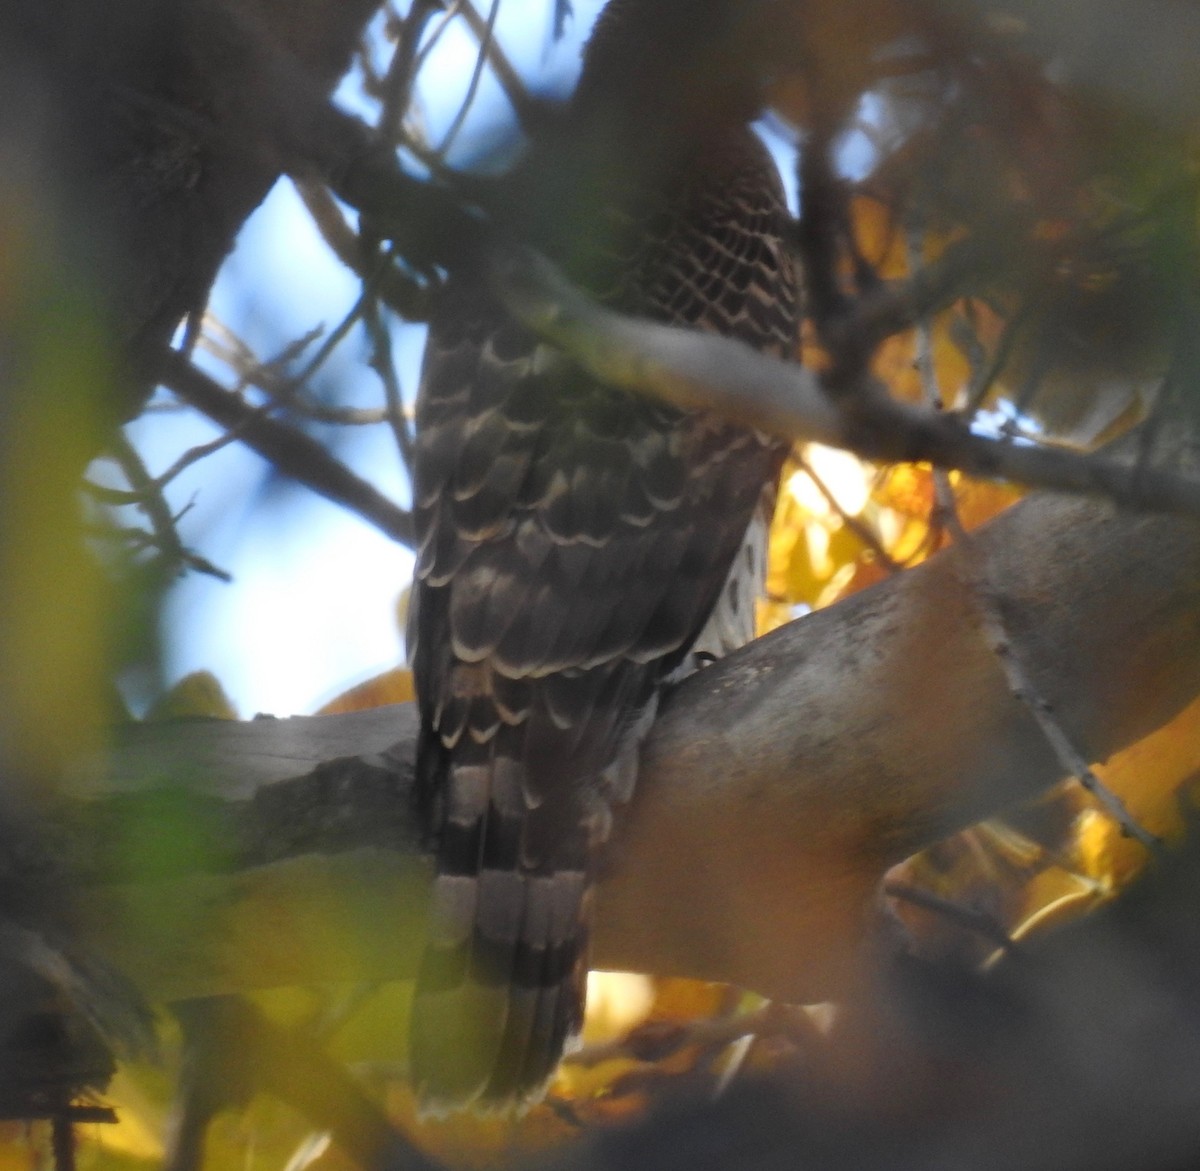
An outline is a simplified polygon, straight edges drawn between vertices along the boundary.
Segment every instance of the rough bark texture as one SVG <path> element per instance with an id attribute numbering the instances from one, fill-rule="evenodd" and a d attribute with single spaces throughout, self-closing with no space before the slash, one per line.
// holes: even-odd
<path id="1" fill-rule="evenodd" d="M 132 0 L 116 5 L 95 5 L 82 0 L 19 0 L 0 9 L 0 74 L 11 97 L 0 117 L 4 138 L 19 140 L 38 156 L 83 245 L 93 253 L 95 284 L 104 290 L 112 327 L 130 372 L 120 409 L 132 414 L 149 388 L 162 351 L 183 315 L 203 307 L 207 289 L 242 223 L 278 178 L 282 162 L 275 136 L 277 106 L 287 97 L 269 89 L 274 80 L 244 30 L 256 27 L 268 42 L 293 55 L 315 85 L 328 93 L 345 71 L 362 28 L 377 6 L 376 0 L 245 0 L 229 6 L 212 0 Z"/>

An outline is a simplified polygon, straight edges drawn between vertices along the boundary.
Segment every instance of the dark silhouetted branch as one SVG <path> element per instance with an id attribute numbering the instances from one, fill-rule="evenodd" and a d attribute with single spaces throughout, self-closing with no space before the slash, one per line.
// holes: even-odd
<path id="1" fill-rule="evenodd" d="M 267 460 L 280 472 L 359 515 L 394 540 L 411 547 L 416 539 L 411 516 L 333 457 L 323 445 L 293 427 L 283 424 L 224 388 L 177 354 L 166 361 L 162 380 L 182 399 L 225 428 L 236 429 L 240 440 Z"/>

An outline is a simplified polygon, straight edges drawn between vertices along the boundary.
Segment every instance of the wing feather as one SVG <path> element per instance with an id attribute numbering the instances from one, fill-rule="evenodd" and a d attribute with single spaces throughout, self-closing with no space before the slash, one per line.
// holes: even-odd
<path id="1" fill-rule="evenodd" d="M 711 416 L 688 413 L 598 384 L 507 319 L 480 283 L 455 279 L 433 318 L 418 403 L 414 506 L 421 538 L 412 611 L 414 670 L 424 721 L 417 785 L 439 852 L 440 894 L 414 1012 L 413 1059 L 423 1094 L 471 1099 L 528 1095 L 550 1075 L 566 1038 L 579 1030 L 586 963 L 586 912 L 599 844 L 607 834 L 610 801 L 632 783 L 630 742 L 643 730 L 660 684 L 680 667 L 723 593 L 752 516 L 783 461 L 783 446 Z M 617 203 L 580 255 L 604 270 L 593 290 L 621 310 L 741 338 L 767 353 L 788 354 L 796 343 L 796 298 L 780 227 L 782 201 L 764 151 L 739 139 L 737 162 L 702 159 L 686 190 L 667 190 L 634 211 Z"/>

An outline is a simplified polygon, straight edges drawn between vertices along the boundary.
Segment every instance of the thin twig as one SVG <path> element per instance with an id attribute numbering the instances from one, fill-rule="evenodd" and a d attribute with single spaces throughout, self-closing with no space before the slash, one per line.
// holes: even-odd
<path id="1" fill-rule="evenodd" d="M 859 517 L 851 514 L 845 510 L 824 481 L 808 462 L 802 458 L 796 458 L 796 462 L 842 521 L 872 553 L 880 564 L 890 573 L 898 572 L 902 568 L 891 556 L 883 546 L 876 532 Z"/>
<path id="2" fill-rule="evenodd" d="M 350 227 L 327 186 L 314 180 L 297 178 L 292 181 L 326 244 L 341 263 L 364 280 L 374 272 L 376 290 L 380 299 L 405 320 L 422 321 L 427 318 L 429 297 L 427 288 L 403 272 L 392 259 L 386 264 L 378 264 L 378 248 L 373 255 L 365 240 Z"/>
<path id="3" fill-rule="evenodd" d="M 305 386 L 328 360 L 334 350 L 345 338 L 361 317 L 364 308 L 370 296 L 369 289 L 365 285 L 360 295 L 338 324 L 327 336 L 317 351 L 301 371 L 288 380 L 288 388 L 278 388 L 284 393 L 276 393 L 275 397 L 286 398 L 291 389 Z"/>
<path id="4" fill-rule="evenodd" d="M 977 908 L 966 906 L 920 888 L 888 881 L 883 887 L 884 894 L 937 914 L 996 945 L 1005 951 L 1011 953 L 1016 950 L 1016 944 L 996 918 Z"/>
<path id="5" fill-rule="evenodd" d="M 288 407 L 291 413 L 318 422 L 335 426 L 354 427 L 375 426 L 388 421 L 388 411 L 384 408 L 367 408 L 339 407 L 321 403 L 306 395 L 299 394 L 289 400 Z"/>
<path id="6" fill-rule="evenodd" d="M 275 357 L 261 361 L 245 340 L 212 314 L 205 316 L 205 331 L 201 339 L 204 349 L 230 367 L 239 376 L 235 390 L 240 393 L 249 386 L 256 385 L 277 397 L 290 396 L 298 391 L 302 377 L 286 374 L 287 366 L 301 355 L 311 344 L 325 333 L 324 325 L 318 325 L 288 342 Z"/>
<path id="7" fill-rule="evenodd" d="M 437 45 L 445 32 L 459 14 L 461 8 L 462 0 L 450 0 L 442 18 L 434 27 L 425 45 L 421 47 L 416 57 L 412 72 L 414 76 L 419 74 L 426 61 Z"/>
<path id="8" fill-rule="evenodd" d="M 436 153 L 444 160 L 463 125 L 475 99 L 485 66 L 488 60 L 488 52 L 494 36 L 494 28 L 499 9 L 500 0 L 492 0 L 484 32 L 480 39 L 481 43 L 465 97 L 457 112 L 455 117 L 438 147 Z"/>
<path id="9" fill-rule="evenodd" d="M 870 354 L 887 338 L 913 327 L 920 317 L 932 315 L 964 297 L 978 292 L 992 282 L 1001 271 L 1011 268 L 1015 262 L 1012 248 L 999 231 L 992 231 L 984 238 L 973 236 L 948 245 L 938 258 L 924 265 L 905 280 L 884 281 L 862 293 L 843 315 L 826 323 L 826 331 L 835 347 L 839 350 L 852 343 Z M 1031 269 L 1038 272 L 1054 262 L 1056 256 L 1048 251 Z"/>
<path id="10" fill-rule="evenodd" d="M 364 304 L 363 322 L 372 342 L 371 368 L 378 374 L 384 388 L 386 418 L 395 439 L 400 456 L 405 468 L 411 469 L 413 465 L 414 441 L 410 424 L 405 414 L 400 386 L 397 376 L 389 331 L 379 312 L 378 303 L 373 297 Z"/>
<path id="11" fill-rule="evenodd" d="M 118 430 L 109 442 L 113 458 L 127 479 L 136 503 L 151 525 L 151 534 L 141 534 L 150 538 L 147 544 L 157 549 L 166 565 L 192 569 L 226 582 L 231 581 L 232 575 L 185 547 L 176 528 L 179 516 L 173 515 L 163 492 L 163 485 L 150 474 L 140 454 L 124 434 Z M 138 530 L 128 530 L 128 534 L 131 538 Z M 117 530 L 124 535 L 126 530 Z"/>
<path id="12" fill-rule="evenodd" d="M 426 46 L 415 56 L 410 71 L 413 78 L 421 71 L 427 57 L 446 28 L 456 16 L 461 16 L 479 42 L 482 55 L 477 61 L 484 60 L 490 65 L 521 126 L 527 130 L 537 126 L 539 108 L 537 102 L 530 96 L 520 75 L 498 41 L 491 33 L 494 15 L 485 20 L 468 0 L 455 0 L 448 7 L 444 18 L 435 28 Z M 444 154 L 446 147 L 444 143 L 442 148 L 434 153 L 439 157 Z"/>
<path id="13" fill-rule="evenodd" d="M 237 441 L 240 437 L 237 428 L 227 431 L 208 443 L 196 445 L 181 454 L 173 464 L 156 479 L 159 486 L 163 487 L 183 472 L 188 467 Z"/>
<path id="14" fill-rule="evenodd" d="M 494 22 L 494 16 L 484 19 L 469 0 L 464 0 L 460 7 L 461 15 L 479 41 L 496 78 L 511 105 L 520 125 L 527 130 L 537 125 L 537 105 L 531 98 L 521 78 L 497 39 L 492 35 L 491 26 Z"/>
<path id="15" fill-rule="evenodd" d="M 137 527 L 123 527 L 117 524 L 100 522 L 85 525 L 84 530 L 86 534 L 99 540 L 117 542 L 134 551 L 153 550 L 161 553 L 159 542 L 154 533 Z M 207 559 L 186 549 L 182 558 L 182 566 L 227 582 L 232 581 L 232 575 L 216 566 Z M 190 504 L 179 516 L 190 509 Z"/>
<path id="16" fill-rule="evenodd" d="M 140 503 L 141 497 L 138 493 L 127 489 L 118 489 L 105 485 L 98 484 L 92 480 L 84 479 L 81 484 L 83 491 L 100 503 L 120 507 L 135 505 Z"/>
<path id="17" fill-rule="evenodd" d="M 310 361 L 303 372 L 294 375 L 287 373 L 286 365 L 323 332 L 323 327 L 317 327 L 288 344 L 276 357 L 261 362 L 244 341 L 214 318 L 210 318 L 204 340 L 206 349 L 232 369 L 239 376 L 233 392 L 240 395 L 249 386 L 256 386 L 267 394 L 268 400 L 252 409 L 259 415 L 268 415 L 280 408 L 316 421 L 345 426 L 361 426 L 378 424 L 388 419 L 385 410 L 336 407 L 322 402 L 307 392 L 303 384 L 321 358 Z M 236 428 L 219 439 L 186 453 L 171 470 L 172 476 L 188 464 L 239 438 L 240 434 Z M 364 288 L 356 307 L 361 317 L 371 290 Z"/>
<path id="18" fill-rule="evenodd" d="M 156 541 L 166 558 L 176 561 L 183 561 L 184 547 L 175 528 L 170 507 L 162 493 L 161 487 L 150 473 L 140 454 L 123 432 L 117 431 L 111 439 L 110 448 L 113 457 L 137 499 L 138 507 L 150 522 Z"/>
<path id="19" fill-rule="evenodd" d="M 555 0 L 553 16 L 553 35 L 556 41 L 563 36 L 567 20 L 574 17 L 574 11 L 572 0 Z"/>
<path id="20" fill-rule="evenodd" d="M 269 400 L 251 409 L 258 415 L 265 416 L 282 407 L 294 414 L 320 422 L 343 426 L 361 426 L 376 425 L 387 421 L 387 411 L 381 408 L 354 408 L 334 406 L 314 398 L 299 384 L 298 377 L 286 373 L 286 364 L 323 331 L 318 327 L 292 342 L 275 358 L 260 362 L 243 340 L 210 316 L 207 320 L 208 329 L 204 336 L 205 348 L 239 375 L 233 393 L 240 394 L 251 384 L 266 392 Z M 186 453 L 170 471 L 175 475 L 184 466 L 241 437 L 239 429 L 233 429 L 220 439 Z M 164 481 L 169 477 L 165 472 L 159 481 Z"/>
<path id="21" fill-rule="evenodd" d="M 802 213 L 796 225 L 796 238 L 804 266 L 806 292 L 810 313 L 820 341 L 838 364 L 842 361 L 843 340 L 850 334 L 833 336 L 829 331 L 830 325 L 846 316 L 850 304 L 839 280 L 839 242 L 843 240 L 847 220 L 845 183 L 835 174 L 832 155 L 838 127 L 829 112 L 822 110 L 798 159 L 798 178 L 802 195 Z"/>
<path id="22" fill-rule="evenodd" d="M 382 110 L 378 125 L 380 133 L 389 144 L 396 145 L 402 137 L 402 123 L 411 101 L 412 90 L 417 75 L 419 42 L 429 19 L 440 6 L 439 0 L 414 0 L 401 26 L 401 32 L 386 75 L 381 84 Z"/>
<path id="23" fill-rule="evenodd" d="M 1026 299 L 1018 310 L 1006 321 L 1000 338 L 990 359 L 977 365 L 972 363 L 972 376 L 965 395 L 961 414 L 967 418 L 973 418 L 982 407 L 997 378 L 1007 363 L 1017 339 L 1027 323 L 1030 311 L 1030 300 Z"/>
<path id="24" fill-rule="evenodd" d="M 283 406 L 293 414 L 319 422 L 340 426 L 370 426 L 389 421 L 388 409 L 336 407 L 323 403 L 306 393 L 296 377 L 285 372 L 286 363 L 320 334 L 319 327 L 291 343 L 275 358 L 261 363 L 241 338 L 229 331 L 216 319 L 210 317 L 205 338 L 206 348 L 238 373 L 238 382 L 232 393 L 240 395 L 247 385 L 254 385 L 267 392 L 268 400 L 249 409 L 242 423 L 207 444 L 197 446 L 186 452 L 158 479 L 162 486 L 191 464 L 242 438 L 244 430 L 257 418 L 263 418 Z"/>

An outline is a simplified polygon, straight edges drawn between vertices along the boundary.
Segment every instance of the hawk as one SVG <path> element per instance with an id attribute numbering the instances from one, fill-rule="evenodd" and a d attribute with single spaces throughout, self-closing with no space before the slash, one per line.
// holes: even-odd
<path id="1" fill-rule="evenodd" d="M 592 886 L 614 808 L 631 795 L 638 741 L 651 721 L 659 692 L 702 651 L 719 655 L 753 636 L 753 598 L 762 586 L 766 526 L 786 446 L 715 415 L 678 410 L 598 383 L 509 318 L 488 289 L 481 271 L 456 272 L 443 290 L 431 323 L 418 400 L 414 500 L 420 543 L 408 637 L 422 721 L 415 788 L 437 861 L 428 940 L 415 991 L 409 1044 L 413 1082 L 425 1109 L 519 1105 L 537 1099 L 582 1020 Z M 775 166 L 748 124 L 762 102 L 756 77 L 717 57 L 745 0 L 609 0 L 587 44 L 580 82 L 555 129 L 509 181 L 515 228 L 601 302 L 632 315 L 731 336 L 778 357 L 791 357 L 798 339 L 798 294 L 786 237 L 787 211 Z"/>

